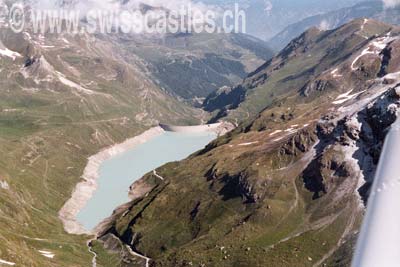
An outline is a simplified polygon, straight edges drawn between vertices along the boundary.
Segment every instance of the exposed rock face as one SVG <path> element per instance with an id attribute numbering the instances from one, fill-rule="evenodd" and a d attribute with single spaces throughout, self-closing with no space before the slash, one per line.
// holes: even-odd
<path id="1" fill-rule="evenodd" d="M 269 40 L 269 45 L 275 49 L 281 49 L 289 43 L 294 38 L 306 30 L 311 27 L 317 27 L 323 30 L 331 30 L 341 26 L 355 19 L 359 19 L 370 18 L 392 24 L 400 25 L 399 14 L 400 9 L 398 7 L 392 8 L 386 8 L 382 1 L 364 1 L 354 6 L 348 7 L 330 12 L 325 14 L 321 14 L 307 18 L 289 26 Z"/>
<path id="2" fill-rule="evenodd" d="M 248 113 L 261 112 L 278 98 L 283 98 L 297 90 L 298 95 L 308 98 L 326 97 L 335 92 L 340 92 L 344 93 L 350 90 L 359 92 L 367 89 L 372 86 L 375 78 L 384 78 L 386 83 L 394 82 L 386 74 L 399 72 L 398 56 L 399 28 L 371 20 L 365 21 L 361 19 L 352 22 L 334 30 L 324 31 L 312 28 L 292 41 L 277 55 L 248 76 L 241 84 L 234 87 L 230 90 L 226 90 L 210 95 L 204 103 L 204 109 L 215 112 L 214 119 L 225 117 L 232 120 L 245 119 Z"/>
<path id="3" fill-rule="evenodd" d="M 321 122 L 318 126 L 318 135 L 321 140 L 321 145 L 319 149 L 324 152 L 304 171 L 303 176 L 306 187 L 315 194 L 315 197 L 321 197 L 321 193 L 326 194 L 334 188 L 334 184 L 341 181 L 339 180 L 331 179 L 332 175 L 337 178 L 344 177 L 349 177 L 354 171 L 353 165 L 349 163 L 349 156 L 357 161 L 358 167 L 362 172 L 362 176 L 365 181 L 364 185 L 358 189 L 363 199 L 367 199 L 368 193 L 379 158 L 385 136 L 390 126 L 397 119 L 397 111 L 400 105 L 399 98 L 396 93 L 396 88 L 390 90 L 383 96 L 375 101 L 371 102 L 368 106 L 353 115 L 336 122 L 331 122 L 331 120 Z M 342 147 L 343 155 L 331 152 L 331 147 Z"/>
<path id="4" fill-rule="evenodd" d="M 304 130 L 295 135 L 294 137 L 289 140 L 286 144 L 282 146 L 281 151 L 280 153 L 285 155 L 294 156 L 298 156 L 309 151 L 316 141 L 316 137 L 315 137 L 314 133 L 306 130 Z"/>
<path id="5" fill-rule="evenodd" d="M 208 96 L 203 103 L 204 109 L 207 111 L 212 112 L 221 108 L 221 107 L 225 107 L 225 111 L 227 109 L 233 109 L 237 108 L 240 103 L 244 100 L 245 95 L 245 91 L 242 86 L 238 86 L 228 90 L 225 88 L 220 89 L 213 93 Z M 219 116 L 222 117 L 224 116 Z"/>
<path id="6" fill-rule="evenodd" d="M 358 222 L 363 210 L 362 200 L 366 200 L 384 138 L 388 128 L 396 118 L 396 112 L 400 104 L 396 89 L 389 89 L 385 94 L 347 116 L 342 117 L 340 113 L 331 113 L 324 117 L 313 127 L 309 127 L 296 133 L 286 140 L 281 142 L 274 148 L 267 142 L 258 143 L 256 150 L 243 152 L 240 156 L 233 156 L 237 162 L 228 167 L 219 162 L 229 161 L 230 156 L 225 157 L 222 148 L 216 147 L 177 166 L 163 168 L 163 175 L 169 180 L 163 185 L 157 185 L 142 199 L 132 204 L 119 219 L 114 222 L 101 240 L 107 243 L 118 237 L 126 244 L 131 244 L 132 250 L 141 252 L 151 257 L 155 266 L 186 266 L 188 257 L 195 262 L 202 262 L 185 253 L 181 254 L 173 249 L 200 242 L 202 236 L 206 236 L 216 244 L 215 235 L 210 229 L 206 230 L 203 224 L 214 205 L 225 205 L 238 200 L 236 208 L 240 215 L 237 222 L 232 226 L 228 223 L 229 219 L 222 224 L 226 227 L 232 227 L 232 231 L 225 232 L 221 237 L 223 243 L 231 244 L 229 240 L 235 236 L 235 228 L 246 229 L 244 225 L 256 225 L 261 211 L 265 209 L 266 220 L 274 220 L 273 212 L 276 208 L 274 201 L 281 192 L 280 186 L 289 186 L 290 182 L 279 181 L 277 177 L 300 177 L 294 180 L 303 181 L 304 189 L 295 185 L 299 197 L 288 210 L 301 210 L 297 200 L 306 203 L 308 220 L 301 223 L 315 227 L 332 227 L 336 218 L 341 218 L 342 213 L 346 214 L 347 219 L 339 224 L 344 227 L 343 231 L 337 236 L 324 257 L 324 261 L 335 256 L 342 248 L 343 240 L 354 239 L 352 233 L 358 226 Z M 176 208 L 169 211 L 178 216 L 183 216 L 184 226 L 181 231 L 188 231 L 190 238 L 179 239 L 179 245 L 170 243 L 169 239 L 177 234 L 174 229 L 153 221 L 150 216 L 157 214 L 173 224 L 177 223 L 165 213 L 161 211 L 165 200 Z M 184 200 L 179 198 L 180 205 L 174 206 L 176 195 L 168 192 L 183 182 L 178 177 L 183 177 L 190 174 L 201 191 L 188 185 L 181 185 L 172 192 L 186 194 Z M 207 170 L 201 168 L 203 176 L 190 166 L 191 162 L 204 162 L 205 158 L 220 159 Z M 163 234 L 170 237 L 154 243 L 153 230 L 147 229 L 146 224 L 150 224 L 159 229 L 163 229 Z M 283 164 L 278 171 L 271 168 L 271 162 L 264 157 L 276 160 Z M 173 258 L 163 258 L 164 252 L 174 250 Z M 213 257 L 210 249 L 206 249 L 202 257 Z M 273 251 L 268 251 L 269 259 L 277 256 Z M 236 147 L 234 139 L 223 147 L 231 146 Z M 251 261 L 247 255 L 242 257 L 247 264 Z M 176 173 L 169 176 L 164 173 L 172 170 Z M 262 173 L 263 167 L 267 170 L 267 178 Z M 292 220 L 282 215 L 287 224 Z M 210 203 L 210 199 L 218 198 L 215 203 Z M 348 106 L 355 109 L 358 103 Z M 310 233 L 306 231 L 302 234 L 306 237 Z M 214 222 L 211 227 L 217 227 L 218 223 Z M 229 261 L 229 257 L 223 258 L 224 261 Z M 186 193 L 194 190 L 196 194 Z M 278 248 L 285 245 L 275 244 Z M 237 250 L 233 244 L 231 250 Z M 251 257 L 260 257 L 257 253 Z M 310 154 L 314 149 L 316 154 Z M 238 244 L 245 244 L 244 240 Z"/>
<path id="7" fill-rule="evenodd" d="M 292 78 L 284 78 L 286 84 L 293 86 L 286 94 L 271 100 L 256 117 L 240 124 L 238 128 L 207 146 L 204 150 L 181 162 L 166 165 L 157 170 L 166 180 L 155 180 L 150 173 L 142 180 L 152 187 L 148 193 L 128 205 L 108 226 L 105 237 L 111 233 L 134 250 L 151 257 L 153 266 L 185 266 L 206 264 L 206 266 L 273 266 L 320 265 L 338 261 L 337 257 L 346 257 L 339 262 L 350 262 L 351 253 L 343 253 L 354 241 L 364 210 L 365 204 L 387 130 L 396 118 L 399 105 L 398 85 L 400 78 L 399 69 L 392 62 L 400 52 L 396 49 L 397 33 L 390 37 L 386 32 L 388 27 L 379 23 L 374 24 L 382 33 L 366 41 L 354 36 L 354 23 L 340 29 L 335 40 L 335 32 L 310 31 L 301 38 L 291 44 L 291 48 L 266 64 L 242 85 L 259 93 L 277 75 L 281 78 L 280 71 L 297 60 L 306 60 L 305 55 L 320 51 L 320 45 L 325 44 L 324 38 L 333 38 L 329 44 L 330 55 L 318 63 L 313 70 L 297 70 L 302 76 L 299 83 L 292 84 Z M 343 52 L 342 47 L 349 37 L 358 42 L 354 50 Z M 229 96 L 234 90 L 225 89 L 219 92 Z M 390 48 L 390 58 L 386 51 Z"/>
<path id="8" fill-rule="evenodd" d="M 241 197 L 245 203 L 254 203 L 261 198 L 256 191 L 249 179 L 249 175 L 245 173 L 240 173 L 231 177 L 229 174 L 227 174 L 219 179 L 219 182 L 223 184 L 223 187 L 219 190 L 219 194 L 223 197 L 223 200 L 228 200 L 232 198 Z M 210 188 L 213 189 L 213 183 Z"/>
<path id="9" fill-rule="evenodd" d="M 325 90 L 330 86 L 330 82 L 329 81 L 319 80 L 315 80 L 317 81 L 312 81 L 304 86 L 304 87 L 301 91 L 303 92 L 301 93 L 308 97 L 311 93 L 311 92 L 315 92 L 317 91 L 321 92 Z"/>

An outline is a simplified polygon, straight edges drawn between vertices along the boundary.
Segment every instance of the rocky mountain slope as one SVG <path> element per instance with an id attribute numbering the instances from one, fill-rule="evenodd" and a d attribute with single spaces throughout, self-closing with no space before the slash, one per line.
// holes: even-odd
<path id="1" fill-rule="evenodd" d="M 147 258 L 152 266 L 349 266 L 353 247 L 384 138 L 400 107 L 400 28 L 373 21 L 358 20 L 333 31 L 310 30 L 292 42 L 281 54 L 263 66 L 242 85 L 244 89 L 250 90 L 264 106 L 257 106 L 261 110 L 255 118 L 244 119 L 237 129 L 213 142 L 203 150 L 180 162 L 167 164 L 156 171 L 164 180 L 149 174 L 132 186 L 132 194 L 139 197 L 116 210 L 114 218 L 103 230 L 98 241 L 92 244 L 95 249 L 105 248 L 122 257 L 122 266 L 145 266 Z M 247 94 L 242 104 L 255 99 Z M 273 92 L 275 97 L 266 99 Z M 268 84 L 275 81 L 270 90 Z"/>
<path id="2" fill-rule="evenodd" d="M 109 34 L 101 37 L 113 42 L 128 55 L 135 54 L 137 58 L 135 64 L 141 64 L 143 72 L 160 87 L 170 94 L 188 101 L 202 99 L 212 92 L 224 85 L 233 85 L 241 81 L 248 73 L 253 71 L 261 64 L 273 56 L 273 52 L 264 41 L 245 34 L 237 34 L 195 33 L 179 32 L 172 34 L 167 33 L 115 34 Z M 98 4 L 94 1 L 63 1 L 57 4 L 65 9 L 80 8 L 99 8 L 106 12 L 111 8 L 135 12 L 140 11 L 144 17 L 150 12 L 164 11 L 168 13 L 171 8 L 181 8 L 181 6 L 174 3 L 165 3 L 154 1 L 147 5 L 145 1 L 131 1 L 114 1 Z M 84 18 L 81 23 L 86 23 Z"/>
<path id="3" fill-rule="evenodd" d="M 247 33 L 257 37 L 263 40 L 268 40 L 286 28 L 287 26 L 297 22 L 308 17 L 326 13 L 332 11 L 342 8 L 351 6 L 363 1 L 361 0 L 343 0 L 331 1 L 309 0 L 299 0 L 295 1 L 291 0 L 195 0 L 195 2 L 205 3 L 218 9 L 225 10 L 235 10 L 235 4 L 239 5 L 240 9 L 246 12 L 246 22 Z"/>
<path id="4" fill-rule="evenodd" d="M 245 34 L 215 34 L 203 32 L 203 33 L 152 34 L 130 35 L 116 35 L 114 41 L 124 47 L 127 54 L 135 54 L 143 63 L 145 72 L 162 88 L 169 93 L 183 99 L 197 101 L 202 99 L 212 92 L 225 85 L 233 85 L 239 82 L 258 67 L 263 62 L 273 57 L 273 52 L 264 41 Z M 156 1 L 153 6 L 140 1 L 120 1 L 121 9 L 134 10 L 138 9 L 144 14 L 150 11 L 159 9 L 168 11 L 168 2 L 164 6 Z M 176 7 L 172 2 L 171 6 Z"/>
<path id="5" fill-rule="evenodd" d="M 343 25 L 355 19 L 362 18 L 366 18 L 373 19 L 392 24 L 400 24 L 400 6 L 388 8 L 385 7 L 383 1 L 366 1 L 368 2 L 363 2 L 351 7 L 346 7 L 341 9 L 318 15 L 309 17 L 288 26 L 282 31 L 270 39 L 268 43 L 274 50 L 279 50 L 285 47 L 291 40 L 311 27 L 317 27 L 323 30 L 334 29 Z"/>
<path id="6" fill-rule="evenodd" d="M 239 82 L 266 60 L 272 57 L 273 53 L 264 42 L 248 35 L 240 34 L 170 34 L 162 37 L 154 36 L 145 37 L 131 36 L 120 36 L 114 41 L 123 45 L 128 54 L 135 54 L 143 63 L 145 70 L 154 81 L 158 85 L 171 94 L 187 100 L 198 98 L 204 98 L 212 92 L 225 85 L 233 85 Z"/>
<path id="7" fill-rule="evenodd" d="M 88 251 L 87 242 L 89 236 L 75 236 L 66 234 L 58 217 L 58 211 L 70 197 L 73 189 L 79 181 L 88 158 L 105 147 L 119 143 L 144 131 L 160 122 L 182 125 L 199 124 L 207 120 L 208 116 L 204 111 L 193 108 L 180 99 L 179 92 L 168 90 L 152 71 L 152 66 L 140 52 L 146 51 L 146 46 L 154 42 L 155 49 L 173 51 L 177 56 L 195 61 L 204 57 L 199 51 L 210 49 L 208 43 L 192 45 L 186 50 L 178 47 L 174 49 L 158 40 L 137 39 L 137 43 L 145 42 L 141 50 L 135 52 L 130 42 L 124 43 L 121 36 L 105 35 L 33 34 L 29 27 L 24 33 L 16 34 L 9 29 L 6 18 L 0 21 L 0 151 L 3 155 L 0 160 L 0 264 L 7 262 L 20 266 L 90 266 L 94 255 Z M 248 65 L 260 60 L 251 51 L 254 39 L 245 39 L 243 51 L 233 44 L 236 37 L 223 36 L 219 41 L 226 41 L 226 46 L 244 53 L 235 55 L 235 62 L 242 75 Z M 201 68 L 211 70 L 221 62 L 231 62 L 226 57 L 230 52 L 221 46 Z M 110 266 L 107 252 L 104 260 L 99 259 L 96 266 Z M 5 1 L 0 1 L 3 15 L 7 15 Z M 168 63 L 163 71 L 171 74 Z M 189 49 L 194 50 L 193 55 L 185 55 Z M 220 75 L 233 77 L 227 71 Z M 169 60 L 173 60 L 173 55 L 166 54 Z M 182 80 L 187 77 L 181 75 Z"/>
<path id="8" fill-rule="evenodd" d="M 374 69 L 372 73 L 362 65 L 376 64 L 378 69 L 378 61 L 383 55 L 387 42 L 391 42 L 392 38 L 388 35 L 397 27 L 371 20 L 359 19 L 336 29 L 325 31 L 315 28 L 311 28 L 293 40 L 276 56 L 267 62 L 245 79 L 243 83 L 231 88 L 224 88 L 218 92 L 212 94 L 205 100 L 204 105 L 205 110 L 216 113 L 215 119 L 225 116 L 233 121 L 244 119 L 260 112 L 278 99 L 290 95 L 295 91 L 298 96 L 314 93 L 309 97 L 329 97 L 325 94 L 317 93 L 323 91 L 331 92 L 334 88 L 353 88 L 371 77 L 375 76 L 382 70 Z M 361 57 L 352 63 L 360 53 L 365 53 L 367 57 Z M 378 35 L 382 42 L 376 41 Z"/>
<path id="9" fill-rule="evenodd" d="M 0 28 L 0 151 L 4 155 L 0 160 L 0 218 L 0 259 L 15 263 L 18 266 L 87 266 L 92 261 L 92 256 L 87 250 L 86 243 L 87 237 L 66 235 L 58 218 L 58 211 L 70 196 L 75 185 L 79 180 L 89 156 L 110 145 L 121 142 L 128 138 L 138 134 L 161 121 L 167 121 L 173 124 L 191 124 L 200 123 L 203 117 L 202 112 L 186 105 L 163 91 L 150 79 L 144 75 L 138 65 L 133 64 L 134 55 L 123 55 L 111 43 L 85 36 L 37 36 L 28 33 L 14 34 L 6 28 Z M 43 256 L 40 251 L 51 251 L 54 258 Z"/>

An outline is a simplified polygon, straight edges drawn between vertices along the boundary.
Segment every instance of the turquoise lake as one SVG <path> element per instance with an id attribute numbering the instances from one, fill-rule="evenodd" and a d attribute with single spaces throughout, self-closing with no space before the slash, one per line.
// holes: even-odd
<path id="1" fill-rule="evenodd" d="M 169 162 L 181 160 L 193 153 L 205 147 L 211 141 L 217 137 L 215 133 L 180 133 L 166 132 L 161 135 L 154 138 L 143 144 L 139 145 L 128 151 L 103 162 L 99 170 L 98 187 L 95 193 L 84 208 L 77 214 L 77 219 L 87 230 L 91 230 L 104 219 L 110 216 L 116 207 L 129 201 L 128 192 L 130 185 L 147 173 Z"/>

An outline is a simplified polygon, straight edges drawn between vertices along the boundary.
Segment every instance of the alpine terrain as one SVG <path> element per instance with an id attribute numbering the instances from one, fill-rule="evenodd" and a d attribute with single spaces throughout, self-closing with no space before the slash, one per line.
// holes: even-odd
<path id="1" fill-rule="evenodd" d="M 311 29 L 292 41 L 280 54 L 267 62 L 238 86 L 225 89 L 209 97 L 205 106 L 206 110 L 215 111 L 219 118 L 241 122 L 237 129 L 213 142 L 201 151 L 180 162 L 171 163 L 157 169 L 157 174 L 165 179 L 158 179 L 152 172 L 131 186 L 131 194 L 137 196 L 132 202 L 118 208 L 112 219 L 105 223 L 97 241 L 91 242 L 95 250 L 105 249 L 123 257 L 119 264 L 126 266 L 162 266 L 349 266 L 353 249 L 386 132 L 395 119 L 400 103 L 399 73 L 400 45 L 400 28 L 375 21 L 359 19 L 332 31 Z"/>
<path id="2" fill-rule="evenodd" d="M 264 43 L 254 38 L 243 35 L 216 35 L 210 34 L 175 36 L 100 34 L 34 34 L 30 24 L 22 33 L 13 33 L 8 24 L 8 11 L 13 1 L 0 1 L 0 150 L 2 154 L 0 161 L 0 265 L 31 266 L 89 266 L 93 259 L 93 252 L 88 251 L 87 242 L 92 236 L 69 235 L 65 232 L 58 213 L 65 203 L 70 198 L 75 186 L 80 180 L 88 158 L 104 148 L 119 143 L 161 123 L 176 125 L 196 125 L 208 120 L 209 114 L 194 107 L 192 99 L 200 99 L 222 84 L 232 84 L 239 81 L 271 55 Z M 99 257 L 96 266 L 111 266 Z M 182 70 L 181 76 L 171 75 Z M 64 0 L 63 4 L 72 4 Z M 190 88 L 187 92 L 181 88 Z"/>
<path id="3" fill-rule="evenodd" d="M 392 6 L 385 6 L 384 1 L 365 1 L 350 7 L 346 7 L 336 10 L 308 17 L 302 20 L 288 26 L 269 40 L 268 43 L 273 49 L 278 50 L 282 49 L 284 47 L 294 38 L 311 27 L 317 27 L 323 30 L 334 29 L 352 20 L 362 18 L 373 19 L 388 23 L 397 25 L 400 23 L 399 16 L 400 9 L 398 5 Z"/>
<path id="4" fill-rule="evenodd" d="M 17 33 L 11 30 L 8 14 L 14 1 L 0 0 L 0 167 L 0 266 L 45 267 L 181 267 L 350 266 L 355 243 L 368 200 L 371 186 L 386 134 L 397 116 L 400 105 L 400 27 L 370 19 L 347 17 L 328 31 L 317 27 L 306 29 L 275 55 L 264 41 L 245 34 L 182 33 L 151 34 L 147 33 L 123 34 L 117 30 L 112 33 L 54 34 L 50 29 L 35 35 L 33 22 L 28 18 L 24 31 Z M 72 210 L 64 210 L 65 205 L 77 191 L 76 186 L 82 181 L 86 190 L 95 187 L 102 161 L 92 157 L 105 151 L 118 152 L 118 144 L 154 129 L 206 128 L 216 127 L 214 121 L 234 129 L 183 160 L 169 163 L 150 172 L 127 188 L 131 201 L 119 207 L 93 231 L 74 231 L 68 221 L 81 207 L 72 201 Z M 157 1 L 119 0 L 108 2 L 66 0 L 58 1 L 26 1 L 24 8 L 28 11 L 36 5 L 70 9 L 84 9 L 81 4 L 111 4 L 122 10 L 138 11 L 144 15 L 151 11 L 168 11 L 174 0 L 162 5 Z M 282 1 L 281 8 L 271 20 L 290 14 L 278 27 L 283 28 L 290 22 L 360 2 L 356 0 L 327 3 L 313 0 L 300 2 L 288 14 L 285 6 L 294 1 Z M 262 21 L 258 21 L 256 35 L 264 38 Z M 244 0 L 256 15 L 263 11 Z M 84 189 L 77 202 L 91 197 Z M 225 1 L 214 1 L 215 6 L 222 8 Z M 78 27 L 84 27 L 89 22 L 81 19 Z M 260 7 L 271 2 L 257 1 Z M 99 168 L 93 170 L 88 162 Z"/>

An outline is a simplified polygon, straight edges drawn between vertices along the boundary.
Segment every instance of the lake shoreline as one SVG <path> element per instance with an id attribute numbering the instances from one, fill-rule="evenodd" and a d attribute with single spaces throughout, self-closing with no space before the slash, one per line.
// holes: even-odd
<path id="1" fill-rule="evenodd" d="M 83 234 L 94 234 L 94 233 L 86 229 L 78 222 L 76 218 L 81 209 L 84 207 L 91 198 L 97 189 L 97 180 L 99 176 L 99 168 L 104 161 L 123 153 L 160 135 L 165 132 L 161 127 L 157 126 L 150 129 L 135 137 L 128 139 L 122 143 L 105 148 L 98 153 L 88 158 L 88 162 L 84 170 L 82 177 L 83 181 L 79 182 L 76 186 L 71 197 L 64 205 L 59 212 L 59 218 L 63 223 L 64 229 L 67 233 L 80 235 Z"/>
<path id="2" fill-rule="evenodd" d="M 96 235 L 96 229 L 86 230 L 77 220 L 77 215 L 87 204 L 97 190 L 97 181 L 99 177 L 99 169 L 103 162 L 132 149 L 139 145 L 147 142 L 156 137 L 161 135 L 166 132 L 191 133 L 195 133 L 214 132 L 219 136 L 224 134 L 234 128 L 232 124 L 224 122 L 208 125 L 186 126 L 174 126 L 161 124 L 148 130 L 137 136 L 130 138 L 123 142 L 106 148 L 88 158 L 88 162 L 84 170 L 82 177 L 83 181 L 79 182 L 76 186 L 69 200 L 64 205 L 59 212 L 59 217 L 63 224 L 65 231 L 70 234 L 83 235 L 81 234 Z"/>
<path id="3" fill-rule="evenodd" d="M 218 123 L 201 125 L 189 126 L 179 126 L 163 124 L 159 124 L 159 125 L 163 130 L 167 132 L 184 133 L 196 133 L 213 132 L 220 136 L 233 129 L 233 125 L 229 123 L 225 122 L 220 122 Z"/>

